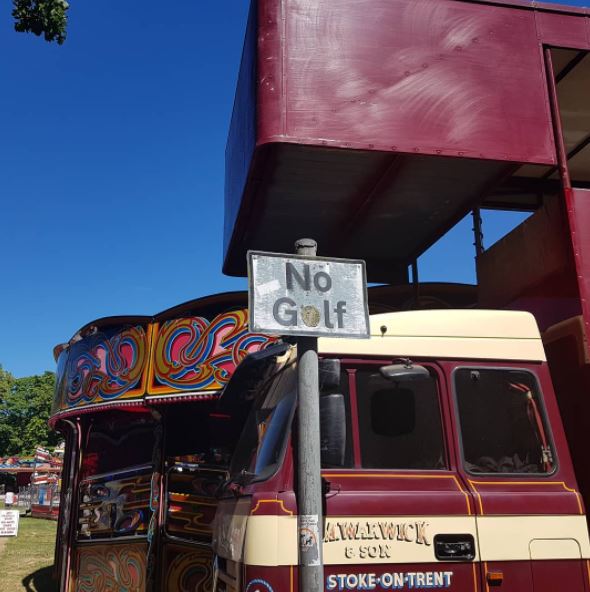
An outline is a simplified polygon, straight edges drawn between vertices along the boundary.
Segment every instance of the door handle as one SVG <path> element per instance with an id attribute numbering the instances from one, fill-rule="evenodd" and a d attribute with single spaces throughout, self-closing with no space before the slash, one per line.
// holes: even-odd
<path id="1" fill-rule="evenodd" d="M 475 544 L 473 536 L 469 534 L 437 534 L 434 538 L 434 547 L 436 559 L 450 561 L 472 561 L 475 557 Z"/>

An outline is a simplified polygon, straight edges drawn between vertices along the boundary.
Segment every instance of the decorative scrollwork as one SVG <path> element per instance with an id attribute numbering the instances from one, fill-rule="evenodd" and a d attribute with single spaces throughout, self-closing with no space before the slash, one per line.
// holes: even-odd
<path id="1" fill-rule="evenodd" d="M 144 546 L 134 545 L 121 545 L 116 547 L 94 546 L 79 551 L 78 570 L 76 582 L 76 592 L 104 592 L 118 590 L 124 590 L 128 592 L 144 592 L 145 588 L 146 560 L 146 552 Z"/>
<path id="2" fill-rule="evenodd" d="M 88 335 L 61 352 L 59 357 L 57 385 L 52 413 L 76 411 L 80 408 L 135 399 L 139 401 L 147 396 L 221 390 L 226 385 L 235 369 L 248 354 L 258 351 L 277 341 L 275 337 L 248 332 L 248 310 L 241 309 L 220 314 L 210 320 L 200 316 L 183 317 L 148 325 L 137 325 Z"/>
<path id="3" fill-rule="evenodd" d="M 176 555 L 173 559 L 168 558 L 168 563 L 166 567 L 166 590 L 178 592 L 210 592 L 212 588 L 212 582 L 213 568 L 212 570 L 213 557 L 211 551 L 203 549 L 202 551 L 192 551 L 183 550 Z M 169 549 L 169 556 L 172 555 L 171 550 L 176 550 L 180 551 L 182 548 L 176 546 Z"/>
<path id="4" fill-rule="evenodd" d="M 236 366 L 250 353 L 264 348 L 276 340 L 265 335 L 249 333 L 247 324 L 248 320 L 247 310 L 238 310 L 219 315 L 210 322 L 202 317 L 191 317 L 171 320 L 164 323 L 158 328 L 155 338 L 153 358 L 155 391 L 164 390 L 205 390 L 222 388 L 227 382 Z"/>
<path id="5" fill-rule="evenodd" d="M 67 393 L 66 407 L 71 407 L 86 403 L 94 403 L 116 399 L 138 386 L 147 363 L 148 353 L 146 330 L 141 326 L 135 326 L 123 330 L 110 337 L 100 334 L 76 344 L 68 360 L 67 377 Z"/>

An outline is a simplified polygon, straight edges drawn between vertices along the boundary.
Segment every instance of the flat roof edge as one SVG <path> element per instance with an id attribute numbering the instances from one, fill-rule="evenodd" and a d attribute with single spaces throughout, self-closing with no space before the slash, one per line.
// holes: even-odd
<path id="1" fill-rule="evenodd" d="M 548 2 L 541 2 L 534 0 L 455 0 L 453 1 L 465 3 L 490 5 L 503 6 L 547 12 L 554 12 L 584 17 L 585 16 L 590 16 L 590 2 L 588 7 L 575 6 L 571 5 L 559 4 Z"/>

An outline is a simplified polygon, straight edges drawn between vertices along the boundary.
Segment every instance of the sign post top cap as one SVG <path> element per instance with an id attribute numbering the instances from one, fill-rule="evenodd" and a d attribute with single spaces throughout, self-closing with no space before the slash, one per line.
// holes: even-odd
<path id="1" fill-rule="evenodd" d="M 317 242 L 310 238 L 301 238 L 296 241 L 294 246 L 297 252 L 303 249 L 308 250 L 312 250 L 317 251 Z"/>

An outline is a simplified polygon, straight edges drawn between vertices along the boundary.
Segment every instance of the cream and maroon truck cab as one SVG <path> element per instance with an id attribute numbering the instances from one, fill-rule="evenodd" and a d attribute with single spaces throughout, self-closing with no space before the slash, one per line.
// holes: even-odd
<path id="1" fill-rule="evenodd" d="M 486 592 L 493 586 L 504 592 L 587 592 L 590 588 L 590 545 L 582 495 L 578 489 L 539 331 L 534 317 L 526 312 L 474 310 L 426 310 L 372 315 L 370 341 L 320 339 L 320 396 L 324 507 L 323 548 L 326 590 L 411 590 L 444 589 L 457 592 Z M 278 351 L 271 349 L 235 373 L 219 403 L 228 421 L 246 417 L 233 460 L 217 513 L 214 534 L 217 592 L 295 592 L 298 588 L 298 545 L 295 430 L 306 429 L 294 422 L 296 401 L 296 352 L 285 346 Z"/>

